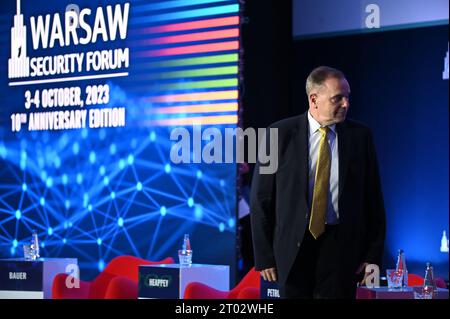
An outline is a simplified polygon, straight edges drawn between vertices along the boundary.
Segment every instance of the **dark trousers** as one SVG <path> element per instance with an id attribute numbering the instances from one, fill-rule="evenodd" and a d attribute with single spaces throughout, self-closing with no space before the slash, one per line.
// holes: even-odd
<path id="1" fill-rule="evenodd" d="M 354 298 L 352 286 L 353 282 L 352 277 L 346 282 L 341 275 L 339 256 L 338 237 L 339 225 L 328 226 L 327 224 L 325 231 L 316 241 L 307 229 L 295 261 L 287 278 L 285 285 L 280 287 L 281 297 L 286 298 L 317 299 L 346 298 Z"/>

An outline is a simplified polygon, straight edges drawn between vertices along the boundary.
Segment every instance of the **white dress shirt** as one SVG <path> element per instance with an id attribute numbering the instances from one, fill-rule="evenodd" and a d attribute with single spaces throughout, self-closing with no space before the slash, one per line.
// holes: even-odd
<path id="1" fill-rule="evenodd" d="M 329 126 L 330 130 L 327 135 L 328 143 L 330 147 L 331 160 L 330 177 L 330 183 L 328 197 L 328 201 L 326 219 L 326 224 L 332 225 L 339 223 L 338 197 L 339 191 L 339 168 L 338 145 L 338 138 L 335 124 Z M 320 141 L 322 136 L 318 129 L 322 126 L 308 112 L 309 132 L 309 207 L 311 207 L 312 200 L 315 181 L 315 177 Z"/>

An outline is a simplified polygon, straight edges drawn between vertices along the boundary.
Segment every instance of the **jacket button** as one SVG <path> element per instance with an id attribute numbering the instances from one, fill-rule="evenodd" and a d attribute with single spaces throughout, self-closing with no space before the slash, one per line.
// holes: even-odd
<path id="1" fill-rule="evenodd" d="M 300 247 L 301 243 L 299 242 L 297 242 L 297 247 Z"/>
<path id="2" fill-rule="evenodd" d="M 309 213 L 306 213 L 305 218 L 306 219 L 310 218 L 309 217 Z"/>

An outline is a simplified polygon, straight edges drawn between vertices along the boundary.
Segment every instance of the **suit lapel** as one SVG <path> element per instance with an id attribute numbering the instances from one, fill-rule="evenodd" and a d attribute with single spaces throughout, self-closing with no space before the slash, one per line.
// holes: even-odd
<path id="1" fill-rule="evenodd" d="M 299 128 L 297 133 L 296 142 L 299 148 L 297 153 L 299 157 L 298 173 L 300 178 L 300 190 L 303 189 L 305 190 L 304 195 L 307 204 L 308 202 L 308 193 L 309 189 L 308 184 L 309 160 L 308 137 L 308 129 L 309 127 L 308 122 L 307 113 L 305 113 L 300 116 L 299 124 Z"/>
<path id="2" fill-rule="evenodd" d="M 341 194 L 343 190 L 345 183 L 349 162 L 349 153 L 351 145 L 351 133 L 347 126 L 345 122 L 344 122 L 337 125 L 338 140 L 339 164 L 339 198 L 341 198 Z"/>

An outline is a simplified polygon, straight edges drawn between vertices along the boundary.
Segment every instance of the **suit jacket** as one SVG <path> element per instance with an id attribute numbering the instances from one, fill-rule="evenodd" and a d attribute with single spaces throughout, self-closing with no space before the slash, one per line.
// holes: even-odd
<path id="1" fill-rule="evenodd" d="M 276 173 L 265 175 L 259 172 L 260 162 L 255 167 L 251 192 L 251 217 L 256 271 L 276 266 L 279 285 L 284 285 L 295 259 L 305 233 L 308 229 L 310 212 L 308 201 L 308 173 L 309 167 L 308 132 L 309 126 L 306 112 L 304 114 L 274 123 L 269 128 L 278 128 L 278 169 Z M 348 284 L 354 281 L 357 268 L 363 261 L 380 265 L 383 252 L 385 233 L 385 213 L 376 155 L 371 133 L 368 128 L 356 122 L 348 119 L 336 125 L 338 137 L 339 169 L 339 195 L 338 199 L 339 215 L 339 266 L 342 282 Z"/>

